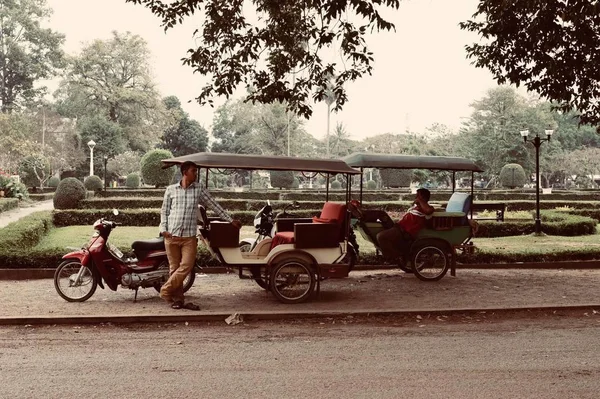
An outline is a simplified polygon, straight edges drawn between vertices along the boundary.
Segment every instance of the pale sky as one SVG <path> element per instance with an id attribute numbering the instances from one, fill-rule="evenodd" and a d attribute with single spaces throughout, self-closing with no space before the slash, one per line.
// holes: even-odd
<path id="1" fill-rule="evenodd" d="M 477 36 L 460 30 L 457 24 L 469 18 L 476 10 L 477 0 L 406 0 L 401 2 L 399 10 L 386 12 L 386 17 L 396 25 L 396 32 L 374 34 L 369 40 L 370 50 L 376 54 L 373 74 L 347 86 L 349 101 L 342 112 L 331 115 L 331 132 L 338 121 L 343 123 L 352 138 L 357 140 L 383 133 L 403 133 L 407 128 L 417 132 L 437 122 L 456 128 L 460 127 L 461 119 L 471 114 L 470 103 L 480 98 L 496 84 L 487 70 L 477 69 L 466 59 L 464 45 L 478 40 Z M 205 78 L 193 73 L 191 68 L 181 65 L 180 59 L 186 56 L 186 51 L 195 45 L 191 35 L 195 27 L 191 20 L 164 33 L 159 20 L 147 8 L 120 0 L 46 0 L 54 12 L 49 22 L 51 28 L 66 35 L 65 50 L 70 54 L 76 54 L 83 45 L 97 39 L 110 39 L 112 31 L 129 31 L 140 36 L 146 40 L 153 55 L 152 64 L 155 80 L 162 95 L 177 95 L 188 113 L 210 131 L 215 110 L 207 106 L 201 107 L 192 100 L 199 94 Z M 313 107 L 313 116 L 306 124 L 307 131 L 319 139 L 326 135 L 326 104 L 320 103 Z M 217 99 L 216 104 L 222 104 L 225 99 Z"/>

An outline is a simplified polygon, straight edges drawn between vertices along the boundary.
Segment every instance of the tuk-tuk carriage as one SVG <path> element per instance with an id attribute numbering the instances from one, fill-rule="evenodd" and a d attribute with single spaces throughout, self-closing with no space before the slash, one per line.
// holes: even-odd
<path id="1" fill-rule="evenodd" d="M 205 210 L 201 208 L 201 222 L 200 237 L 213 256 L 225 266 L 238 269 L 240 278 L 254 279 L 262 287 L 269 290 L 282 303 L 299 303 L 308 300 L 315 290 L 320 291 L 320 281 L 330 278 L 340 278 L 347 277 L 356 259 L 355 252 L 348 240 L 350 229 L 350 217 L 347 206 L 351 193 L 350 176 L 361 173 L 340 160 L 314 159 L 279 156 L 269 156 L 216 153 L 199 153 L 163 160 L 164 168 L 190 161 L 206 171 L 206 188 L 211 170 L 280 170 L 325 175 L 328 181 L 330 176 L 340 174 L 347 180 L 345 203 L 329 202 L 327 190 L 324 207 L 319 217 L 309 218 L 275 220 L 275 230 L 272 235 L 261 240 L 248 252 L 240 246 L 240 230 L 230 223 L 208 218 Z"/>
<path id="2" fill-rule="evenodd" d="M 402 248 L 407 256 L 399 260 L 398 266 L 403 270 L 414 274 L 423 281 L 436 281 L 444 277 L 449 268 L 453 277 L 457 274 L 455 270 L 457 251 L 471 252 L 474 248 L 471 240 L 473 236 L 472 215 L 473 173 L 482 171 L 474 162 L 466 158 L 433 156 L 364 153 L 355 153 L 343 158 L 348 165 L 361 171 L 360 190 L 360 204 L 362 204 L 363 186 L 363 172 L 365 168 L 390 169 L 419 169 L 452 171 L 452 194 L 445 208 L 436 209 L 431 218 L 427 220 L 426 228 L 421 229 L 408 248 Z M 392 226 L 394 223 L 384 210 L 372 210 L 362 209 L 359 204 L 353 203 L 349 207 L 356 220 L 356 228 L 365 239 L 370 242 L 380 251 L 376 236 L 379 232 Z M 471 189 L 469 193 L 455 191 L 456 173 L 461 171 L 471 172 Z"/>

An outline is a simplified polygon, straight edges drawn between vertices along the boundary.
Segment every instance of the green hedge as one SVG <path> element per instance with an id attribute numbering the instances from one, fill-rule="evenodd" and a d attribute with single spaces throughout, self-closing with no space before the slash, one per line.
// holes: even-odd
<path id="1" fill-rule="evenodd" d="M 53 226 L 52 223 L 52 215 L 50 211 L 44 211 L 40 212 L 36 212 L 11 223 L 2 229 L 2 234 L 0 234 L 0 253 L 14 252 L 18 248 L 26 248 L 33 247 L 39 243 L 39 242 Z"/>
<path id="2" fill-rule="evenodd" d="M 54 193 L 52 192 L 48 193 L 38 194 L 30 194 L 29 197 L 32 201 L 41 201 L 52 200 L 54 196 Z"/>
<path id="3" fill-rule="evenodd" d="M 538 262 L 543 263 L 548 262 L 575 261 L 596 260 L 600 259 L 600 251 L 596 248 L 575 250 L 561 249 L 554 253 L 541 254 L 537 253 L 498 253 L 488 252 L 481 250 L 476 250 L 474 254 L 464 255 L 466 254 L 459 254 L 456 261 L 463 264 L 482 264 L 505 263 L 530 262 Z"/>
<path id="4" fill-rule="evenodd" d="M 15 198 L 0 198 L 0 213 L 3 212 L 14 209 L 18 208 L 19 204 L 19 199 Z"/>
<path id="5" fill-rule="evenodd" d="M 553 211 L 547 211 L 540 214 L 542 223 L 542 231 L 547 234 L 551 235 L 568 236 L 575 236 L 595 234 L 596 230 L 597 220 L 590 217 L 569 214 L 565 212 Z M 476 233 L 476 237 L 485 238 L 524 235 L 533 233 L 535 228 L 534 219 L 530 221 L 507 221 L 503 222 L 485 221 L 478 222 L 478 229 Z"/>
<path id="6" fill-rule="evenodd" d="M 160 221 L 160 209 L 128 209 L 120 210 L 120 215 L 114 216 L 109 210 L 100 210 L 87 209 L 83 210 L 54 210 L 53 215 L 53 224 L 57 227 L 63 227 L 77 225 L 91 225 L 97 220 L 102 217 L 122 224 L 128 226 L 155 226 L 158 228 Z M 252 225 L 255 216 L 258 211 L 236 211 L 229 214 L 234 218 L 239 220 L 245 225 Z M 312 210 L 296 210 L 292 213 L 300 217 L 310 217 L 318 215 L 321 209 L 314 209 Z M 214 216 L 210 210 L 208 216 Z"/>

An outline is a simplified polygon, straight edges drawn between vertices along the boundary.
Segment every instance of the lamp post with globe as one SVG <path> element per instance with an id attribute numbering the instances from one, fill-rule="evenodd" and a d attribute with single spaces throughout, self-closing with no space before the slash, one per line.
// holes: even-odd
<path id="1" fill-rule="evenodd" d="M 90 140 L 87 144 L 90 150 L 90 174 L 88 175 L 92 176 L 94 171 L 94 167 L 93 158 L 94 160 L 93 154 L 93 150 L 96 145 L 96 143 L 92 140 Z"/>
<path id="2" fill-rule="evenodd" d="M 535 148 L 536 184 L 536 209 L 535 226 L 534 235 L 542 235 L 540 212 L 539 196 L 540 194 L 540 184 L 539 161 L 539 153 L 541 144 L 545 141 L 550 141 L 551 137 L 555 130 L 546 129 L 545 132 L 546 138 L 540 138 L 537 132 L 534 138 L 529 141 Z M 529 142 L 528 141 L 529 130 L 521 130 L 520 133 L 525 143 Z"/>

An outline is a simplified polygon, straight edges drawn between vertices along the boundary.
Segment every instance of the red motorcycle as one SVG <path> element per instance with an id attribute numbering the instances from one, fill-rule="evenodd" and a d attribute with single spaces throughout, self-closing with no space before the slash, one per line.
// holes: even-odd
<path id="1" fill-rule="evenodd" d="M 135 290 L 134 302 L 137 298 L 138 289 L 152 287 L 159 291 L 162 286 L 169 278 L 169 266 L 163 238 L 136 241 L 132 242 L 133 257 L 127 257 L 115 246 L 108 241 L 109 235 L 119 224 L 102 218 L 93 223 L 94 232 L 89 242 L 79 250 L 63 255 L 63 260 L 57 268 L 54 277 L 54 285 L 59 295 L 68 302 L 84 302 L 94 294 L 98 285 L 104 289 L 103 281 L 111 290 L 115 291 L 119 285 Z M 184 291 L 189 290 L 195 281 L 195 273 L 193 269 L 184 281 Z M 118 215 L 118 211 L 114 210 L 113 214 Z"/>

